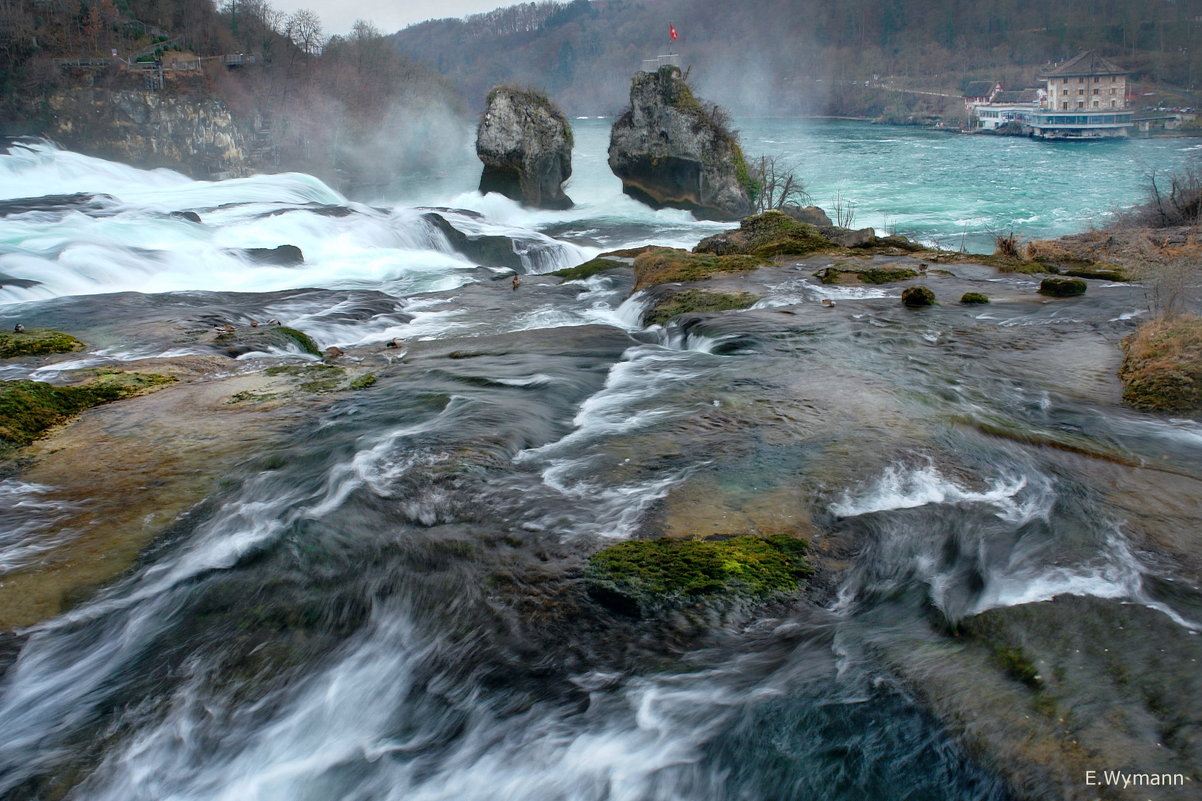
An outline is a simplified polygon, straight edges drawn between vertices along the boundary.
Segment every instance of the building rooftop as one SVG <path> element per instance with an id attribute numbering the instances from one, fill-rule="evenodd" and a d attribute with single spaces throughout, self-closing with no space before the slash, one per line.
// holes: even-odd
<path id="1" fill-rule="evenodd" d="M 991 95 L 998 84 L 994 81 L 975 81 L 970 83 L 964 91 L 962 96 L 966 98 L 983 97 L 987 97 Z"/>
<path id="2" fill-rule="evenodd" d="M 998 93 L 991 101 L 995 104 L 1008 104 L 1035 103 L 1039 101 L 1039 89 L 1030 88 L 1030 89 L 1003 91 Z"/>
<path id="3" fill-rule="evenodd" d="M 1043 72 L 1041 76 L 1047 78 L 1104 75 L 1121 75 L 1128 74 L 1128 70 L 1122 69 L 1106 59 L 1098 55 L 1094 50 L 1085 51 L 1053 68 Z"/>

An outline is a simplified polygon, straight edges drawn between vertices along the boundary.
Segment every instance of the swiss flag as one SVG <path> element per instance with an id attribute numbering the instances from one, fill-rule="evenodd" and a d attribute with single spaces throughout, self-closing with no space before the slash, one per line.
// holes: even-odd
<path id="1" fill-rule="evenodd" d="M 678 40 L 678 34 L 677 30 L 674 26 L 670 24 L 669 27 L 670 38 L 673 40 Z"/>

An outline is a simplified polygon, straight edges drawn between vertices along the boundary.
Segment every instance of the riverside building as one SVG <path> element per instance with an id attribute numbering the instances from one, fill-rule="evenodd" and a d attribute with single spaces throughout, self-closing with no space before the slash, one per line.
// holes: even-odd
<path id="1" fill-rule="evenodd" d="M 1086 51 L 1043 73 L 1044 88 L 1017 92 L 995 91 L 986 102 L 973 105 L 977 129 L 995 130 L 1009 124 L 1013 132 L 1051 140 L 1081 140 L 1126 137 L 1133 122 L 1133 112 L 1126 108 L 1127 72 L 1092 51 Z"/>

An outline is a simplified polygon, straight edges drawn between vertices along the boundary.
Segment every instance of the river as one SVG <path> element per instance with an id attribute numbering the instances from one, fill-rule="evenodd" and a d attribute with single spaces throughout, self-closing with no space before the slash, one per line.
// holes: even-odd
<path id="1" fill-rule="evenodd" d="M 62 364 L 7 363 L 0 378 L 60 379 L 62 370 L 200 353 L 182 334 L 211 320 L 281 320 L 327 346 L 376 355 L 395 336 L 409 345 L 368 390 L 338 396 L 307 421 L 228 457 L 203 500 L 175 516 L 128 569 L 51 617 L 0 638 L 0 795 L 6 798 L 633 801 L 1086 798 L 1082 777 L 1051 769 L 1113 752 L 1071 752 L 1110 714 L 1134 769 L 1199 772 L 1197 632 L 1202 619 L 1196 540 L 1202 494 L 1202 425 L 1138 413 L 1117 405 L 1117 342 L 1146 312 L 1140 288 L 1093 281 L 1086 299 L 1038 303 L 1032 277 L 951 265 L 941 293 L 986 286 L 997 300 L 983 311 L 949 302 L 918 315 L 897 303 L 897 288 L 823 287 L 801 266 L 758 271 L 746 281 L 761 299 L 751 310 L 644 329 L 630 279 L 614 273 L 565 284 L 543 274 L 612 248 L 652 242 L 686 247 L 724 227 L 631 202 L 604 168 L 605 120 L 578 121 L 572 211 L 538 212 L 471 192 L 476 166 L 394 187 L 391 197 L 352 202 L 310 176 L 291 174 L 206 183 L 26 144 L 0 156 L 0 199 L 70 193 L 95 195 L 86 205 L 17 214 L 0 221 L 1 323 L 75 330 L 92 347 Z M 857 221 L 954 248 L 985 248 L 1002 229 L 1049 237 L 1103 222 L 1111 208 L 1136 202 L 1148 169 L 1174 169 L 1198 147 L 1192 139 L 1063 145 L 834 122 L 757 120 L 742 126 L 747 150 L 795 158 L 817 205 L 840 193 L 857 207 Z M 704 609 L 649 620 L 608 613 L 591 603 L 580 582 L 583 559 L 603 545 L 636 536 L 755 532 L 794 532 L 813 539 L 825 565 L 803 598 L 758 608 Z M 61 524 L 72 500 L 20 473 L 0 479 L 0 586 L 39 573 L 42 542 L 78 536 Z M 464 231 L 517 237 L 527 275 L 520 290 L 454 252 L 415 207 L 438 206 Z M 1015 642 L 1043 673 L 1036 694 L 1003 673 L 977 673 L 994 652 L 963 641 Z M 252 265 L 235 249 L 289 244 L 306 254 L 299 267 Z M 213 382 L 261 364 L 311 364 L 311 356 L 279 350 L 232 359 Z M 195 210 L 199 224 L 168 214 Z"/>

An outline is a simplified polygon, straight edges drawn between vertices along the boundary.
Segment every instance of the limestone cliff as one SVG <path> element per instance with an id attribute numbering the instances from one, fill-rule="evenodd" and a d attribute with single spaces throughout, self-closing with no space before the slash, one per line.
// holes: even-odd
<path id="1" fill-rule="evenodd" d="M 476 151 L 484 166 L 480 184 L 480 192 L 496 191 L 529 206 L 554 209 L 570 208 L 573 204 L 561 187 L 571 174 L 571 151 L 573 139 L 569 125 L 561 112 L 545 96 L 501 86 L 494 88 L 489 95 L 487 108 L 478 125 Z"/>
<path id="2" fill-rule="evenodd" d="M 44 134 L 67 148 L 148 168 L 167 167 L 197 178 L 222 178 L 248 174 L 251 170 L 248 134 L 238 125 L 222 102 L 210 97 L 132 89 L 77 88 L 57 93 L 49 98 L 50 122 Z"/>
<path id="3" fill-rule="evenodd" d="M 720 108 L 703 106 L 692 93 L 676 67 L 664 67 L 653 73 L 638 73 L 631 83 L 630 107 L 612 127 L 608 162 L 627 194 L 656 208 L 670 207 L 689 210 L 703 219 L 736 220 L 752 213 L 752 180 L 737 139 L 725 126 Z"/>

